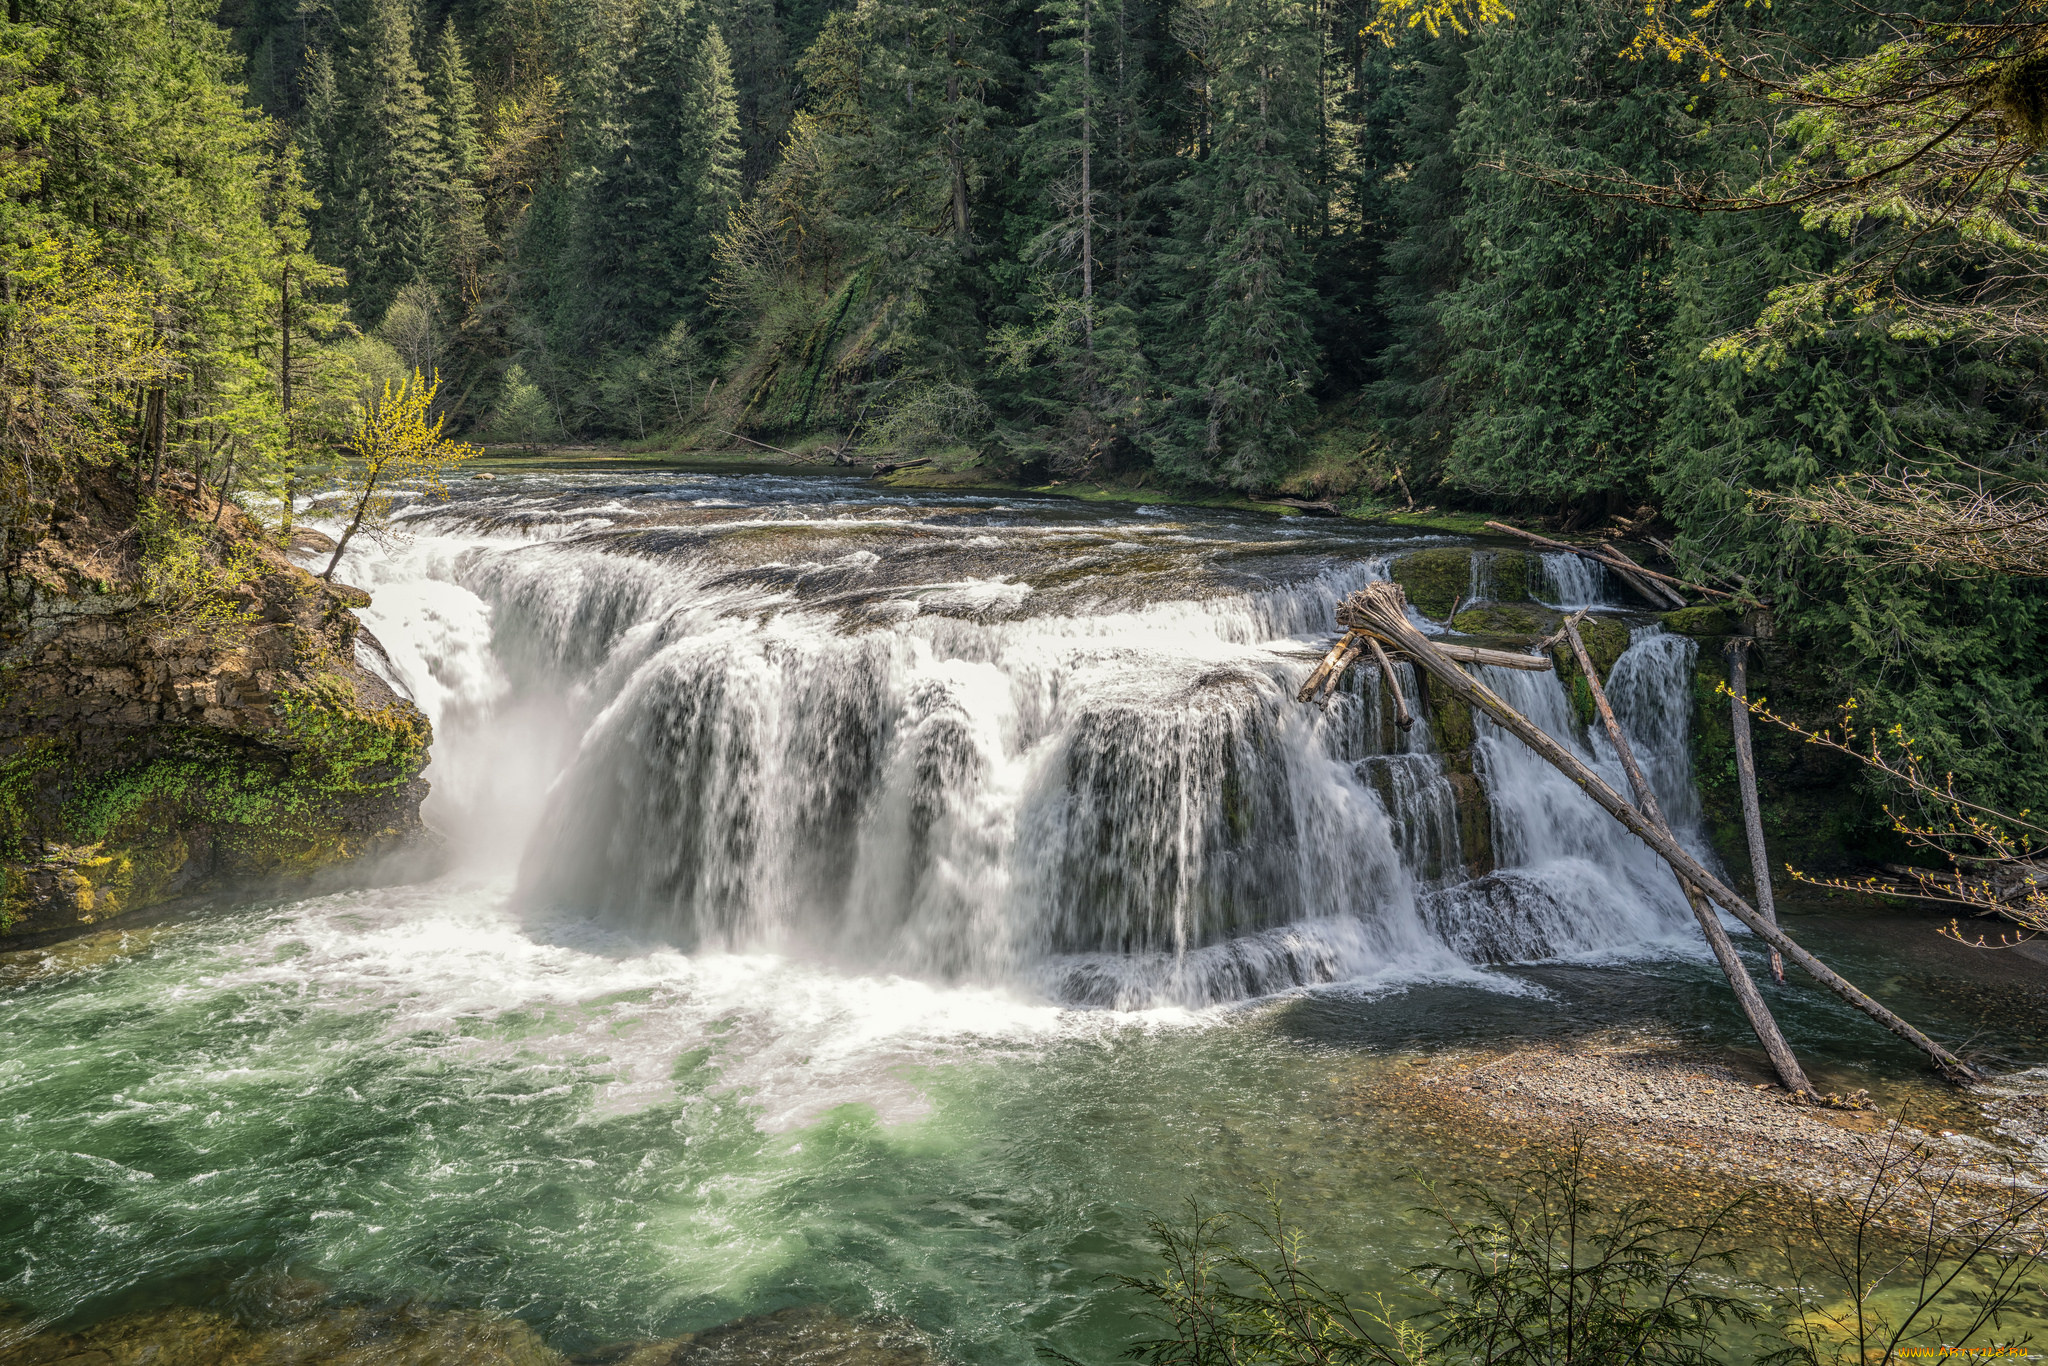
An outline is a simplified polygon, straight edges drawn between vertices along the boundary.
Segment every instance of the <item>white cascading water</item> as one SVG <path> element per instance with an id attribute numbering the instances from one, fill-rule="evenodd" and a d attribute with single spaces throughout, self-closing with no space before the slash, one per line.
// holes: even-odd
<path id="1" fill-rule="evenodd" d="M 1537 570 L 1529 586 L 1531 596 L 1548 605 L 1563 610 L 1573 610 L 1611 605 L 1618 601 L 1614 595 L 1612 576 L 1606 568 L 1581 556 L 1565 552 L 1544 552 L 1530 557 L 1531 567 Z"/>
<path id="2" fill-rule="evenodd" d="M 342 575 L 375 592 L 365 618 L 385 651 L 377 661 L 436 721 L 430 817 L 475 859 L 519 866 L 517 899 L 534 914 L 586 916 L 693 951 L 762 951 L 945 982 L 1004 984 L 1079 1005 L 1209 1004 L 1317 982 L 1469 972 L 1473 965 L 1634 948 L 1681 933 L 1689 921 L 1670 874 L 1565 779 L 1482 721 L 1476 763 L 1490 803 L 1499 872 L 1468 881 L 1456 805 L 1425 721 L 1404 737 L 1383 722 L 1375 672 L 1362 667 L 1327 711 L 1293 701 L 1346 591 L 1384 574 L 1385 557 L 1349 556 L 1283 582 L 1177 568 L 1190 547 L 1256 558 L 1290 548 L 1136 516 L 1086 527 L 975 523 L 944 507 L 736 507 L 688 482 L 610 501 L 561 500 L 559 486 L 465 500 L 415 517 L 406 543 L 367 552 Z M 1677 826 L 1697 826 L 1685 744 L 1691 643 L 1639 632 L 1610 688 Z M 1555 676 L 1493 669 L 1491 686 L 1621 780 L 1602 739 L 1587 750 Z M 959 574 L 959 557 L 1015 555 L 1034 554 L 1034 576 Z M 1094 564 L 1150 566 L 1142 593 L 1113 572 L 1082 580 L 1068 570 L 1081 543 Z M 647 525 L 652 504 L 687 512 Z"/>

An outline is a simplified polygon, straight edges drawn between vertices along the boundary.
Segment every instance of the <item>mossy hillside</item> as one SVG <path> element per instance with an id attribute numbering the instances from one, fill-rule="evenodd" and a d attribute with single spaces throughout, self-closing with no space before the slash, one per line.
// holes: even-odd
<path id="1" fill-rule="evenodd" d="M 295 878 L 416 837 L 430 729 L 423 714 L 353 662 L 360 590 L 320 583 L 288 560 L 268 533 L 235 507 L 208 507 L 188 484 L 141 500 L 117 480 L 86 491 L 82 512 L 23 556 L 18 577 L 33 587 L 17 607 L 0 693 L 0 933 L 60 931 L 196 890 Z"/>
<path id="2" fill-rule="evenodd" d="M 129 738 L 115 754 L 87 755 L 60 740 L 47 740 L 0 769 L 0 809 L 4 809 L 8 885 L 0 910 L 0 929 L 26 916 L 29 879 L 39 871 L 53 878 L 84 924 L 218 883 L 300 878 L 355 857 L 398 832 L 392 822 L 369 818 L 380 795 L 399 805 L 426 764 L 430 733 L 412 708 L 361 706 L 343 679 L 329 677 L 281 697 L 279 737 L 294 749 L 172 724 Z"/>

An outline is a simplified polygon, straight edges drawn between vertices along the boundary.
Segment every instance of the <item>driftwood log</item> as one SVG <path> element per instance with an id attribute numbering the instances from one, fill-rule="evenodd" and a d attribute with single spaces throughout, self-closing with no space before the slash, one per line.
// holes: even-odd
<path id="1" fill-rule="evenodd" d="M 1729 641 L 1727 657 L 1731 695 L 1731 720 L 1747 846 L 1751 857 L 1755 904 L 1760 915 L 1775 924 L 1776 917 L 1769 861 L 1763 832 L 1753 755 L 1748 702 L 1746 694 L 1746 658 L 1749 639 L 1736 638 Z M 1783 956 L 1773 948 L 1770 965 L 1777 981 L 1784 981 Z"/>
<path id="2" fill-rule="evenodd" d="M 1565 774 L 1590 797 L 1663 858 L 1683 884 L 1689 882 L 1836 995 L 1927 1055 L 1944 1076 L 1960 1084 L 1978 1081 L 1979 1074 L 1959 1058 L 1841 976 L 1756 911 L 1670 835 L 1612 789 L 1598 773 L 1451 660 L 1408 621 L 1405 597 L 1397 584 L 1376 582 L 1350 596 L 1345 605 L 1349 620 L 1407 655 L 1453 696 L 1482 711 Z"/>
<path id="3" fill-rule="evenodd" d="M 1519 537 L 1553 550 L 1571 553 L 1604 565 L 1626 581 L 1637 580 L 1630 585 L 1652 603 L 1666 602 L 1681 608 L 1687 605 L 1683 597 L 1662 587 L 1670 585 L 1708 596 L 1730 599 L 1734 594 L 1687 581 L 1639 565 L 1614 552 L 1562 542 L 1499 522 L 1490 521 L 1485 524 L 1487 528 Z"/>
<path id="4" fill-rule="evenodd" d="M 1730 936 L 1698 888 L 1681 878 L 1681 889 L 1744 1014 L 1787 1091 L 1812 1098 L 1815 1094 L 1797 1059 L 1735 949 Z M 1575 625 L 1580 613 L 1566 618 L 1562 628 L 1587 682 L 1598 713 L 1628 777 L 1639 810 L 1668 838 L 1676 839 L 1649 782 L 1639 766 Z"/>
<path id="5" fill-rule="evenodd" d="M 1344 639 L 1345 643 L 1341 653 L 1323 685 L 1319 701 L 1326 708 L 1346 674 L 1359 657 L 1367 641 L 1360 633 L 1348 633 Z"/>
<path id="6" fill-rule="evenodd" d="M 1414 719 L 1402 694 L 1397 676 L 1381 642 L 1377 639 L 1366 636 L 1384 682 L 1395 703 L 1397 716 L 1396 723 L 1401 730 L 1406 731 L 1412 728 Z"/>

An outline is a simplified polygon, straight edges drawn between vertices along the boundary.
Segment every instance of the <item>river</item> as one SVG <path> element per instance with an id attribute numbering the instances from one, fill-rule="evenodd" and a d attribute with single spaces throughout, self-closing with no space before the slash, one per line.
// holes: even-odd
<path id="1" fill-rule="evenodd" d="M 1571 786 L 1482 721 L 1475 751 L 1497 869 L 1473 878 L 1449 781 L 1426 721 L 1405 736 L 1385 725 L 1366 669 L 1326 711 L 1293 702 L 1343 596 L 1405 550 L 1453 540 L 1329 520 L 1010 496 L 905 493 L 830 475 L 579 472 L 508 474 L 415 509 L 402 536 L 353 554 L 342 575 L 372 592 L 373 661 L 435 721 L 428 819 L 446 835 L 449 869 L 431 881 L 232 907 L 0 960 L 0 1289 L 20 1333 L 169 1305 L 242 1305 L 294 1294 L 337 1304 L 408 1301 L 517 1315 L 560 1351 L 674 1334 L 796 1304 L 913 1323 L 950 1360 L 1022 1365 L 1043 1345 L 1106 1363 L 1128 1338 L 1130 1302 L 1107 1278 L 1148 1268 L 1147 1217 L 1257 1200 L 1270 1184 L 1354 1285 L 1383 1287 L 1430 1246 L 1411 1173 L 1458 1174 L 1456 1148 L 1346 1100 L 1404 1058 L 1621 1024 L 1738 1048 L 1748 1044 L 1669 874 Z M 1611 688 L 1682 838 L 1703 850 L 1685 740 L 1693 644 L 1640 620 Z M 1917 1061 L 1809 988 L 1770 989 L 1796 1042 L 1841 1085 L 1917 1076 Z M 1605 747 L 1586 749 L 1555 676 L 1490 669 L 1491 683 L 1621 781 Z M 1887 999 L 1960 1030 L 1972 1019 L 1968 982 L 1934 971 L 1881 974 Z M 1559 603 L 1598 600 L 1604 587 L 1573 560 L 1550 566 L 1540 591 Z M 1893 963 L 1893 943 L 1849 926 L 1829 938 L 1847 966 Z"/>

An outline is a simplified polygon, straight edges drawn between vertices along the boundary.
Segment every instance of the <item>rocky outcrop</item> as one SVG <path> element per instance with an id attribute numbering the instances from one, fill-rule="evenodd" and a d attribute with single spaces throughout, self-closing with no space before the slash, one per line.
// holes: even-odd
<path id="1" fill-rule="evenodd" d="M 43 538 L 4 567 L 0 620 L 0 932 L 15 935 L 91 924 L 187 893 L 303 881 L 417 843 L 430 729 L 425 716 L 354 659 L 361 626 L 350 609 L 369 600 L 360 590 L 325 584 L 292 564 L 240 510 L 170 487 L 145 508 L 116 480 L 104 479 L 76 491 Z"/>

